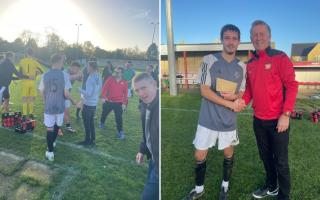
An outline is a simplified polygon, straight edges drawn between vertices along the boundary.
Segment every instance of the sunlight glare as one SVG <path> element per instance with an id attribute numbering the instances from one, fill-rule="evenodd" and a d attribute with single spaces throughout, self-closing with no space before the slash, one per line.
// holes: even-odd
<path id="1" fill-rule="evenodd" d="M 80 32 L 79 43 L 89 40 L 95 45 L 99 45 L 98 43 L 102 38 L 88 18 L 82 10 L 78 8 L 74 2 L 70 0 L 18 0 L 5 10 L 0 16 L 1 37 L 11 42 L 17 38 L 21 34 L 23 30 L 29 30 L 35 33 L 39 36 L 40 45 L 44 42 L 46 33 L 53 32 L 59 35 L 62 39 L 68 43 L 75 43 L 77 38 L 77 26 L 74 24 L 83 24 L 80 28 Z"/>

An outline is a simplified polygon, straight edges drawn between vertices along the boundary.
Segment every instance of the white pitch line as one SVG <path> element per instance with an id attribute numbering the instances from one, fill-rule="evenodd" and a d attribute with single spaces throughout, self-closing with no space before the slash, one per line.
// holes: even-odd
<path id="1" fill-rule="evenodd" d="M 161 107 L 162 110 L 169 110 L 173 111 L 188 112 L 199 112 L 199 110 L 191 109 L 187 109 L 175 108 L 171 108 Z M 237 114 L 241 115 L 253 115 L 253 113 L 249 112 L 241 112 Z"/>
<path id="2" fill-rule="evenodd" d="M 125 162 L 136 165 L 136 162 L 131 160 L 127 160 L 120 157 L 114 156 L 113 156 L 110 154 L 102 152 L 97 150 L 86 148 L 80 145 L 72 144 L 74 143 L 65 142 L 57 140 L 57 144 L 61 144 L 68 147 L 75 149 L 76 149 L 90 153 L 96 155 L 106 157 L 106 158 L 118 161 Z M 26 134 L 36 138 L 42 139 L 46 139 L 45 137 L 30 133 L 28 133 Z"/>
<path id="3" fill-rule="evenodd" d="M 106 158 L 114 160 L 131 164 L 137 165 L 135 161 L 131 160 L 129 160 L 106 153 L 96 150 L 83 147 L 84 146 L 74 144 L 69 142 L 65 142 L 57 140 L 57 144 L 60 144 L 71 148 L 80 150 L 95 155 L 106 157 Z M 46 137 L 41 136 L 27 132 L 25 135 L 39 139 L 47 140 L 46 139 Z M 13 131 L 15 130 L 9 128 L 3 127 L 1 125 L 1 128 L 6 130 Z M 148 166 L 145 164 L 143 164 L 143 166 Z"/>
<path id="4" fill-rule="evenodd" d="M 51 198 L 51 200 L 62 200 L 66 191 L 68 187 L 71 183 L 74 178 L 79 174 L 79 171 L 71 167 L 71 168 L 69 167 L 66 172 L 67 173 L 65 177 L 63 179 L 58 185 L 55 189 Z"/>
<path id="5" fill-rule="evenodd" d="M 70 185 L 71 184 L 73 179 L 79 174 L 79 170 L 73 167 L 67 167 L 60 165 L 54 164 L 54 166 L 61 169 L 66 171 L 66 175 L 59 184 L 55 187 L 51 200 L 62 200 L 67 189 Z M 135 161 L 129 160 L 124 159 L 119 157 L 113 156 L 109 154 L 101 152 L 101 151 L 90 149 L 85 148 L 85 147 L 67 142 L 60 141 L 56 141 L 57 143 L 71 148 L 76 149 L 90 153 L 96 155 L 106 157 L 106 158 L 114 160 L 131 164 L 136 165 L 137 165 Z M 33 134 L 29 132 L 25 134 L 25 135 L 29 137 L 33 137 L 37 139 L 41 139 L 44 140 L 47 138 L 45 137 Z M 10 131 L 15 131 L 12 129 L 0 126 L 0 128 Z M 147 167 L 147 163 L 145 163 L 141 166 Z"/>

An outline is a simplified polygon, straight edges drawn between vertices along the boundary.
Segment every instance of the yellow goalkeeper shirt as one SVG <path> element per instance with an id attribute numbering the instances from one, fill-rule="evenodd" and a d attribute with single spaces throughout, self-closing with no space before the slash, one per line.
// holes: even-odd
<path id="1" fill-rule="evenodd" d="M 28 57 L 21 59 L 19 63 L 20 70 L 24 75 L 33 76 L 35 78 L 37 74 L 45 72 L 44 71 L 43 66 L 37 61 L 34 58 Z"/>

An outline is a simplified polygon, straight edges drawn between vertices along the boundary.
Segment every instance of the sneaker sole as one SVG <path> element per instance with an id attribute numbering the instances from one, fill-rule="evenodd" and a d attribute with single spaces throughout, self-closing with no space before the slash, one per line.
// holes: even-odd
<path id="1" fill-rule="evenodd" d="M 267 197 L 269 195 L 262 196 L 258 196 L 254 194 L 252 194 L 253 197 L 257 199 L 261 199 Z"/>
<path id="2" fill-rule="evenodd" d="M 254 194 L 252 194 L 253 197 L 257 199 L 261 199 L 269 196 L 277 196 L 278 195 L 278 191 L 275 193 L 269 192 L 269 190 L 265 196 L 258 196 Z"/>
<path id="3" fill-rule="evenodd" d="M 198 199 L 203 196 L 205 192 L 203 191 L 204 192 L 200 193 L 200 195 L 195 198 L 192 199 L 194 200 Z"/>
<path id="4" fill-rule="evenodd" d="M 192 200 L 194 200 L 198 199 L 203 196 L 205 192 L 203 191 L 204 192 L 200 193 L 200 195 L 195 198 L 192 198 Z M 182 199 L 180 200 L 190 200 L 189 194 L 187 197 L 185 197 Z"/>
<path id="5" fill-rule="evenodd" d="M 278 195 L 278 191 L 274 192 L 269 192 L 268 190 L 267 195 L 270 196 L 277 196 Z"/>

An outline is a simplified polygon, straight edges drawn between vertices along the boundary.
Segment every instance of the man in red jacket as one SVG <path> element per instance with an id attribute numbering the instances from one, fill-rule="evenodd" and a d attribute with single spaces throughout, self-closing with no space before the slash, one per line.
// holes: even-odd
<path id="1" fill-rule="evenodd" d="M 125 135 L 123 131 L 122 120 L 122 115 L 123 111 L 125 111 L 128 101 L 128 85 L 127 81 L 123 80 L 122 78 L 123 72 L 123 68 L 119 67 L 116 67 L 114 71 L 114 75 L 108 78 L 105 82 L 102 89 L 101 99 L 103 103 L 103 109 L 99 126 L 99 128 L 104 128 L 104 125 L 107 115 L 113 110 L 115 114 L 116 124 L 117 124 L 118 136 L 119 139 L 124 139 Z"/>
<path id="2" fill-rule="evenodd" d="M 290 114 L 294 107 L 298 88 L 298 84 L 295 78 L 295 74 L 292 63 L 288 57 L 284 52 L 270 48 L 271 30 L 268 24 L 260 20 L 252 22 L 251 31 L 251 40 L 255 49 L 253 56 L 247 63 L 247 74 L 246 89 L 242 100 L 239 105 L 248 105 L 251 100 L 254 113 L 253 126 L 259 151 L 260 157 L 263 162 L 266 173 L 266 180 L 265 185 L 257 190 L 253 194 L 253 198 L 262 198 L 268 196 L 277 196 L 278 200 L 289 200 L 290 188 L 290 174 L 288 162 L 289 124 Z"/>

